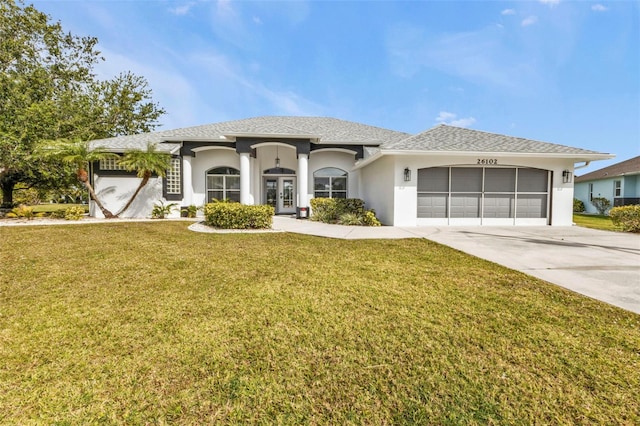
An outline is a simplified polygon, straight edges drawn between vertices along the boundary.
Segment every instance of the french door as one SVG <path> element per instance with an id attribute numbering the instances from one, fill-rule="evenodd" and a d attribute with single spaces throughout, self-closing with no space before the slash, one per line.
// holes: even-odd
<path id="1" fill-rule="evenodd" d="M 296 192 L 295 188 L 296 178 L 295 176 L 288 176 L 286 177 L 266 177 L 264 180 L 264 194 L 265 204 L 270 205 L 275 209 L 276 214 L 281 214 L 296 213 Z"/>

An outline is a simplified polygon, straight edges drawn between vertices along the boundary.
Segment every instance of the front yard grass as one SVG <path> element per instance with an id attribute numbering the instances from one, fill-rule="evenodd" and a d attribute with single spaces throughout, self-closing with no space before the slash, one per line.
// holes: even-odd
<path id="1" fill-rule="evenodd" d="M 528 276 L 422 239 L 347 241 L 288 234 L 199 234 L 188 231 L 186 222 L 113 223 L 78 226 L 0 228 L 0 424 L 174 423 L 185 424 L 239 423 L 288 424 L 640 424 L 640 316 L 570 292 Z"/>

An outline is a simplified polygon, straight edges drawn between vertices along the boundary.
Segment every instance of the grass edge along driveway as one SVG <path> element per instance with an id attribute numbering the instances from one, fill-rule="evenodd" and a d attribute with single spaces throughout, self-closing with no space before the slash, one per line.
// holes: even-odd
<path id="1" fill-rule="evenodd" d="M 201 234 L 189 232 L 184 221 L 73 226 L 0 228 L 0 424 L 156 423 L 405 424 L 640 424 L 640 317 L 424 239 L 347 241 L 288 234 Z"/>

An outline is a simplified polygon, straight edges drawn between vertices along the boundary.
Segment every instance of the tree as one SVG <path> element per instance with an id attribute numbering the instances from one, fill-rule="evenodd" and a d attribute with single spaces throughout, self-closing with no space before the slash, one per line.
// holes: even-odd
<path id="1" fill-rule="evenodd" d="M 127 170 L 137 172 L 137 177 L 142 179 L 139 185 L 132 196 L 121 210 L 115 215 L 118 216 L 128 209 L 142 189 L 143 187 L 147 185 L 150 179 L 154 174 L 164 178 L 167 170 L 170 166 L 171 157 L 169 153 L 158 152 L 156 143 L 148 143 L 146 151 L 138 150 L 128 150 L 118 162 L 122 166 Z"/>
<path id="2" fill-rule="evenodd" d="M 46 140 L 88 140 L 155 130 L 159 116 L 165 111 L 151 100 L 151 92 L 144 78 L 130 73 L 124 73 L 110 80 L 99 81 L 93 73 L 94 66 L 104 59 L 96 49 L 97 39 L 93 37 L 78 37 L 64 32 L 59 22 L 52 23 L 49 16 L 13 0 L 0 0 L 0 100 L 0 183 L 4 205 L 12 205 L 13 188 L 19 183 L 29 186 L 53 186 L 70 181 L 59 175 L 71 176 L 71 171 L 50 158 L 38 158 L 32 155 L 37 143 Z"/>
<path id="3" fill-rule="evenodd" d="M 106 218 L 114 218 L 118 217 L 104 207 L 98 198 L 90 182 L 89 177 L 88 170 L 91 163 L 105 159 L 114 158 L 118 158 L 117 154 L 109 152 L 100 147 L 91 147 L 90 142 L 78 140 L 59 140 L 52 143 L 41 145 L 36 152 L 37 156 L 43 158 L 54 158 L 75 167 L 77 179 L 87 188 L 91 198 L 96 204 Z"/>

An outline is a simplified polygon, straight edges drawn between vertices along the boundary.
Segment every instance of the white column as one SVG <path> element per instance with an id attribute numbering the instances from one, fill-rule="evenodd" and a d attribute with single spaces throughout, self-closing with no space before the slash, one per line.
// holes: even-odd
<path id="1" fill-rule="evenodd" d="M 192 172 L 192 157 L 189 155 L 185 155 L 183 158 L 182 167 L 183 189 L 183 205 L 188 206 L 193 204 L 193 195 Z"/>
<path id="2" fill-rule="evenodd" d="M 307 192 L 308 194 L 308 154 L 298 154 L 297 186 L 298 198 L 298 207 L 308 207 Z"/>
<path id="3" fill-rule="evenodd" d="M 251 201 L 250 186 L 251 188 L 251 170 L 250 153 L 240 153 L 240 200 L 241 204 L 249 205 L 252 204 Z"/>

